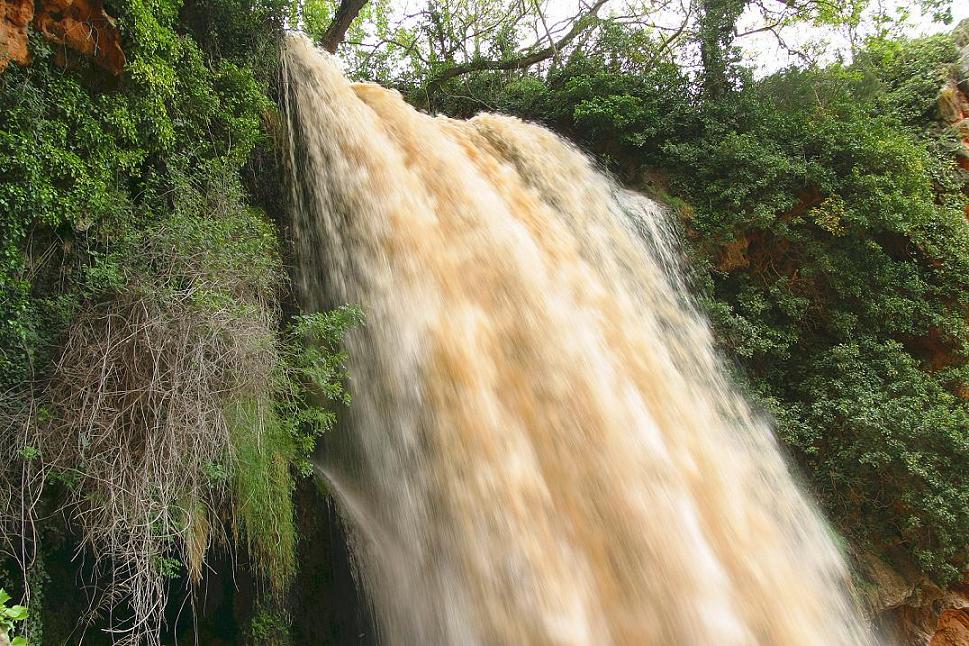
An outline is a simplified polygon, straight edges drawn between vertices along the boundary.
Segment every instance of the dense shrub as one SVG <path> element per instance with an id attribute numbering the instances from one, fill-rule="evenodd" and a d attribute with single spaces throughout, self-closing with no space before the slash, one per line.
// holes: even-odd
<path id="1" fill-rule="evenodd" d="M 777 416 L 779 434 L 794 450 L 836 523 L 859 545 L 908 554 L 922 570 L 944 582 L 957 576 L 964 565 L 969 516 L 969 424 L 969 404 L 959 395 L 967 385 L 969 234 L 960 179 L 954 161 L 936 141 L 909 125 L 929 110 L 911 111 L 894 103 L 916 104 L 905 79 L 893 79 L 877 67 L 844 70 L 836 66 L 822 71 L 788 72 L 754 85 L 725 105 L 717 105 L 699 140 L 665 144 L 672 191 L 685 197 L 693 207 L 687 225 L 711 286 L 709 308 L 723 344 L 740 360 L 752 385 Z"/>

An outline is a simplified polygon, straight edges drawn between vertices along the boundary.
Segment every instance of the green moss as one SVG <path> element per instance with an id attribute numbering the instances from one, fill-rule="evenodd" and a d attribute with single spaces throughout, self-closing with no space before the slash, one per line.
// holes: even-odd
<path id="1" fill-rule="evenodd" d="M 231 490 L 234 521 L 256 566 L 269 585 L 276 604 L 281 601 L 296 570 L 296 534 L 293 504 L 294 478 L 312 475 L 311 458 L 320 435 L 332 429 L 337 415 L 327 407 L 332 404 L 347 405 L 351 402 L 345 386 L 347 357 L 341 348 L 343 338 L 351 328 L 362 323 L 362 314 L 358 308 L 345 307 L 328 312 L 297 317 L 286 334 L 281 349 L 282 360 L 275 375 L 272 398 L 260 398 L 232 402 L 226 414 L 231 428 L 232 452 L 227 470 L 214 464 L 210 471 L 216 482 L 226 474 Z"/>
<path id="2" fill-rule="evenodd" d="M 288 614 L 276 607 L 262 603 L 255 610 L 250 620 L 246 633 L 247 643 L 262 646 L 282 646 L 289 643 L 289 630 L 292 622 Z"/>

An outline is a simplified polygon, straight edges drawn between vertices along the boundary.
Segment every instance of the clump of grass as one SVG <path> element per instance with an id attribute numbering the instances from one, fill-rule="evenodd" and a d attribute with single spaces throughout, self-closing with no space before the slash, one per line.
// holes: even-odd
<path id="1" fill-rule="evenodd" d="M 296 570 L 295 555 L 296 538 L 292 494 L 294 484 L 290 468 L 295 453 L 294 438 L 287 433 L 272 403 L 266 400 L 252 399 L 234 403 L 230 408 L 231 430 L 236 462 L 232 475 L 233 506 L 236 534 L 242 534 L 250 556 L 269 582 L 271 590 L 278 597 L 284 592 Z"/>
<path id="2" fill-rule="evenodd" d="M 321 435 L 333 427 L 337 416 L 326 406 L 333 401 L 347 405 L 351 402 L 346 386 L 346 354 L 340 346 L 348 330 L 363 323 L 363 313 L 356 307 L 344 306 L 331 311 L 295 317 L 279 344 L 280 357 L 274 377 L 273 400 L 251 399 L 234 402 L 228 410 L 236 463 L 232 471 L 233 505 L 236 535 L 243 534 L 250 555 L 270 585 L 278 603 L 296 570 L 295 556 L 296 534 L 292 500 L 295 476 L 308 476 L 313 469 L 309 460 Z"/>

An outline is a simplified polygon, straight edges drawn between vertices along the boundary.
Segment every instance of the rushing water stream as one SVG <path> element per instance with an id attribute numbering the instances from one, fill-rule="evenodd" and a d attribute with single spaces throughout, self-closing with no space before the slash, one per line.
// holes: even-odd
<path id="1" fill-rule="evenodd" d="M 301 37 L 291 37 L 284 52 L 286 105 L 294 174 L 295 231 L 302 307 L 311 312 L 344 302 L 362 305 L 368 323 L 350 339 L 353 404 L 348 428 L 332 463 L 321 464 L 351 526 L 362 581 L 375 610 L 382 641 L 397 644 L 777 644 L 835 645 L 866 641 L 846 593 L 845 568 L 823 522 L 790 477 L 768 428 L 727 384 L 712 349 L 711 333 L 686 296 L 672 236 L 656 203 L 619 188 L 576 149 L 547 130 L 505 116 L 481 115 L 467 122 L 431 117 L 410 107 L 393 91 L 346 81 L 335 64 Z"/>

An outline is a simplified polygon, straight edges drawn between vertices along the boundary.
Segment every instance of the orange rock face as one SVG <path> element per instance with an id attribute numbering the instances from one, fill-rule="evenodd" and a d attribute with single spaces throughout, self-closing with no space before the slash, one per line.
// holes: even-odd
<path id="1" fill-rule="evenodd" d="M 125 58 L 115 20 L 105 12 L 102 0 L 42 0 L 39 11 L 35 14 L 34 0 L 0 0 L 0 73 L 4 70 L 10 61 L 26 65 L 30 59 L 28 48 L 28 29 L 32 21 L 37 31 L 58 48 L 56 52 L 56 60 L 61 64 L 66 64 L 68 51 L 73 51 L 92 58 L 101 67 L 116 75 L 120 74 L 125 64 Z"/>
<path id="2" fill-rule="evenodd" d="M 969 610 L 963 609 L 950 609 L 941 613 L 937 630 L 929 642 L 930 646 L 969 646 Z"/>
<path id="3" fill-rule="evenodd" d="M 28 27 L 34 15 L 34 0 L 0 0 L 0 73 L 4 70 L 11 61 L 26 65 L 30 59 L 28 48 Z"/>
<path id="4" fill-rule="evenodd" d="M 746 235 L 742 235 L 727 243 L 723 246 L 720 260 L 717 266 L 718 270 L 727 272 L 737 268 L 744 268 L 749 267 L 750 263 L 747 254 L 750 242 Z"/>
<path id="5" fill-rule="evenodd" d="M 93 58 L 98 65 L 116 75 L 120 74 L 125 63 L 125 56 L 120 44 L 120 35 L 116 27 L 115 20 L 105 12 L 101 0 L 45 0 L 35 20 L 36 27 L 49 41 L 66 47 Z"/>
<path id="6" fill-rule="evenodd" d="M 858 565 L 859 571 L 870 584 L 864 588 L 864 602 L 875 622 L 890 638 L 889 642 L 905 646 L 969 646 L 969 571 L 961 582 L 942 589 L 910 568 L 899 571 L 872 554 L 860 554 Z"/>

